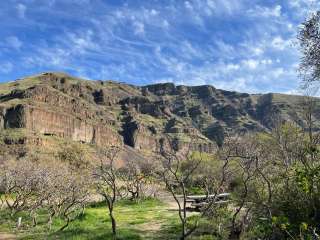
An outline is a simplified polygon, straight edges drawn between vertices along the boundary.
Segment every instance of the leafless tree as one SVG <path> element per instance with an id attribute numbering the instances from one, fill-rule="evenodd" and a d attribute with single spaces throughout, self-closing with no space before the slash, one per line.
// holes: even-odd
<path id="1" fill-rule="evenodd" d="M 84 171 L 80 173 L 73 171 L 66 164 L 53 161 L 51 163 L 41 162 L 35 162 L 29 159 L 22 159 L 22 160 L 6 162 L 1 170 L 1 180 L 4 190 L 3 200 L 11 212 L 12 217 L 19 212 L 24 211 L 29 213 L 33 220 L 33 225 L 37 225 L 37 211 L 42 208 L 48 209 L 49 215 L 49 222 L 52 222 L 52 217 L 56 216 L 64 219 L 67 223 L 60 230 L 64 230 L 76 216 L 80 209 L 84 208 L 89 195 L 89 186 L 90 180 Z"/>
<path id="2" fill-rule="evenodd" d="M 181 224 L 182 229 L 180 239 L 185 239 L 194 232 L 196 228 L 187 229 L 187 188 L 186 184 L 190 181 L 193 173 L 199 166 L 202 160 L 198 159 L 197 160 L 191 159 L 191 150 L 192 144 L 190 143 L 187 149 L 183 151 L 178 152 L 171 139 L 167 138 L 163 140 L 159 150 L 161 167 L 158 172 L 161 179 L 165 185 L 167 190 L 169 191 L 177 204 L 179 213 L 179 217 Z M 182 195 L 182 200 L 179 199 L 179 195 Z"/>
<path id="3" fill-rule="evenodd" d="M 119 176 L 124 185 L 125 190 L 126 188 L 126 193 L 130 194 L 130 199 L 132 200 L 139 199 L 141 196 L 142 188 L 145 183 L 146 185 L 147 176 L 146 176 L 139 170 L 138 166 L 134 166 L 133 164 L 128 164 L 127 166 L 120 169 L 119 170 Z"/>
<path id="4" fill-rule="evenodd" d="M 117 227 L 116 220 L 113 213 L 115 203 L 119 194 L 120 185 L 119 182 L 119 172 L 116 163 L 117 159 L 120 149 L 116 147 L 112 147 L 101 153 L 100 159 L 100 164 L 94 172 L 94 176 L 96 180 L 96 185 L 97 191 L 104 199 L 106 203 L 109 212 L 109 216 L 111 220 L 113 238 L 116 239 Z"/>
<path id="5" fill-rule="evenodd" d="M 32 208 L 37 205 L 37 201 L 36 194 L 34 190 L 39 188 L 40 180 L 37 167 L 39 166 L 35 163 L 30 162 L 25 159 L 18 161 L 9 161 L 3 164 L 1 171 L 1 181 L 4 188 L 3 200 L 10 211 L 12 216 L 19 212 Z"/>
<path id="6" fill-rule="evenodd" d="M 198 227 L 200 219 L 209 215 L 210 212 L 216 207 L 217 197 L 223 190 L 223 186 L 226 180 L 226 176 L 228 164 L 228 160 L 220 162 L 222 163 L 217 172 L 208 171 L 209 167 L 205 163 L 201 152 L 197 155 L 193 154 L 192 150 L 195 143 L 191 142 L 184 149 L 177 149 L 177 147 L 171 139 L 167 138 L 162 141 L 160 148 L 160 157 L 161 169 L 159 169 L 158 173 L 167 190 L 170 192 L 178 206 L 180 223 L 181 221 L 181 232 L 180 239 L 187 239 Z M 194 224 L 189 224 L 187 216 L 187 206 L 188 186 L 192 181 L 200 175 L 202 179 L 202 184 L 201 186 L 207 194 L 206 204 L 201 208 L 201 212 Z"/>
<path id="7" fill-rule="evenodd" d="M 154 183 L 153 172 L 153 167 L 154 167 L 152 163 L 146 159 L 142 159 L 130 158 L 126 162 L 122 167 L 118 169 L 120 179 L 123 185 L 124 190 L 124 194 L 129 194 L 131 200 L 136 200 L 148 196 L 152 196 L 154 193 L 154 191 L 150 191 Z"/>
<path id="8" fill-rule="evenodd" d="M 83 171 L 79 173 L 71 171 L 69 167 L 64 165 L 59 165 L 52 168 L 48 170 L 50 171 L 47 176 L 49 180 L 46 186 L 48 195 L 47 200 L 45 206 L 48 210 L 49 217 L 48 222 L 49 226 L 51 226 L 52 218 L 56 216 L 61 218 L 65 220 L 65 224 L 60 228 L 61 231 L 68 227 L 70 222 L 76 219 L 83 211 L 89 199 L 91 182 L 89 173 Z"/>

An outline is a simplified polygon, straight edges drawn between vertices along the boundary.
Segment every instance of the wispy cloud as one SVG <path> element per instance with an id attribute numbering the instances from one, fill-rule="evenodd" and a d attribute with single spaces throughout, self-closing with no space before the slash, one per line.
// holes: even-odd
<path id="1" fill-rule="evenodd" d="M 274 17 L 280 17 L 282 13 L 281 10 L 282 9 L 281 5 L 276 5 L 273 7 L 269 7 L 257 5 L 255 7 L 248 10 L 247 12 L 250 16 L 259 17 L 271 18 Z"/>
<path id="2" fill-rule="evenodd" d="M 25 5 L 21 3 L 20 3 L 16 5 L 17 14 L 19 18 L 25 18 L 26 11 L 27 9 L 26 5 Z"/>
<path id="3" fill-rule="evenodd" d="M 0 72 L 4 74 L 6 74 L 12 72 L 13 68 L 13 64 L 10 62 L 0 62 Z"/>
<path id="4" fill-rule="evenodd" d="M 23 44 L 18 37 L 14 36 L 10 36 L 5 39 L 6 40 L 6 44 L 7 46 L 12 48 L 16 50 L 19 50 L 22 46 Z"/>
<path id="5" fill-rule="evenodd" d="M 56 70 L 65 71 L 92 79 L 114 79 L 139 84 L 170 81 L 180 84 L 211 84 L 217 87 L 233 90 L 256 92 L 266 92 L 270 91 L 285 92 L 293 91 L 298 85 L 296 67 L 299 60 L 299 54 L 294 43 L 298 26 L 305 16 L 312 6 L 319 6 L 319 3 L 309 0 L 280 1 L 276 3 L 259 0 L 193 0 L 173 1 L 169 0 L 157 1 L 117 1 L 111 2 L 100 0 L 31 0 L 7 0 L 0 4 L 3 10 L 0 14 L 1 25 L 0 32 L 3 39 L 0 43 L 0 64 L 3 80 L 39 71 Z"/>

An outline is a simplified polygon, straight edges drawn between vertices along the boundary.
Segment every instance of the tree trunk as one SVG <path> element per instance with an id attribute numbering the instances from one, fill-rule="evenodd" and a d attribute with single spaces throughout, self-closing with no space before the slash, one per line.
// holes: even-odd
<path id="1" fill-rule="evenodd" d="M 109 213 L 112 225 L 112 231 L 113 239 L 116 239 L 116 221 L 113 215 L 112 211 L 110 211 L 110 215 Z"/>
<path id="2" fill-rule="evenodd" d="M 36 216 L 33 216 L 33 227 L 37 226 L 37 221 Z"/>
<path id="3" fill-rule="evenodd" d="M 182 222 L 182 230 L 180 240 L 185 240 L 186 239 L 185 234 L 186 236 L 186 226 L 185 222 Z"/>
<path id="4" fill-rule="evenodd" d="M 66 224 L 62 227 L 61 227 L 59 231 L 63 231 L 66 227 L 67 228 L 70 222 L 70 219 L 67 215 L 66 219 L 67 217 L 67 221 Z"/>

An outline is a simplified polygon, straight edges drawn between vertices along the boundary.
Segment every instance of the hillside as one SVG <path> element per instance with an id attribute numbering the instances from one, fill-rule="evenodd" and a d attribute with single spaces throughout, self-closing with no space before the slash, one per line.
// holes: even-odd
<path id="1" fill-rule="evenodd" d="M 57 147 L 71 141 L 87 144 L 89 148 L 93 146 L 103 147 L 113 145 L 120 146 L 146 156 L 157 150 L 162 139 L 167 135 L 172 137 L 178 148 L 193 140 L 193 148 L 199 150 L 210 152 L 214 151 L 223 141 L 226 134 L 246 133 L 270 130 L 275 116 L 283 121 L 292 121 L 304 127 L 303 115 L 304 97 L 298 96 L 278 94 L 257 94 L 253 95 L 216 89 L 212 86 L 176 86 L 171 83 L 149 85 L 140 87 L 112 81 L 92 81 L 76 78 L 63 73 L 45 73 L 6 83 L 0 84 L 0 144 L 2 155 L 7 154 L 23 156 L 36 146 L 37 151 L 45 153 L 49 149 L 55 151 Z M 315 116 L 319 120 L 320 116 L 319 111 Z"/>

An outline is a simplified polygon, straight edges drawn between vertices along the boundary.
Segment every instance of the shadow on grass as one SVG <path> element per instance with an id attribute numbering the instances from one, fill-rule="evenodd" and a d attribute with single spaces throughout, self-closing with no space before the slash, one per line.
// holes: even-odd
<path id="1" fill-rule="evenodd" d="M 50 235 L 48 239 L 82 239 L 95 240 L 99 240 L 112 239 L 112 235 L 110 231 L 107 229 L 95 229 L 94 231 L 86 230 L 82 230 L 77 229 L 73 230 L 69 230 L 57 233 Z M 139 235 L 135 233 L 128 229 L 120 229 L 117 235 L 117 239 L 121 240 L 130 239 L 134 240 L 138 240 L 142 239 Z"/>
<path id="2" fill-rule="evenodd" d="M 22 240 L 44 239 L 53 240 L 53 239 L 66 240 L 72 239 L 73 240 L 87 239 L 90 240 L 101 240 L 112 239 L 112 234 L 110 230 L 106 228 L 104 229 L 96 229 L 92 230 L 78 229 L 67 229 L 63 231 L 55 232 L 48 235 L 44 234 L 32 234 L 24 237 L 18 238 Z M 133 232 L 131 229 L 119 229 L 119 231 L 117 235 L 117 239 L 120 240 L 125 240 L 129 239 L 136 240 L 142 240 L 138 233 Z"/>

